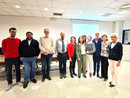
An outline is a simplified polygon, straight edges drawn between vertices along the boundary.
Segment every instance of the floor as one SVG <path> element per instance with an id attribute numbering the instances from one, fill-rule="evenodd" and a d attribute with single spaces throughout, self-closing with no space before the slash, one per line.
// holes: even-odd
<path id="1" fill-rule="evenodd" d="M 10 91 L 6 92 L 5 89 L 7 86 L 6 78 L 4 77 L 0 77 L 0 98 L 130 98 L 130 62 L 127 62 L 123 61 L 122 64 L 120 72 L 118 84 L 116 87 L 110 88 L 109 85 L 109 81 L 111 80 L 110 69 L 109 72 L 109 80 L 105 82 L 101 79 L 100 79 L 95 76 L 91 77 L 91 79 L 88 75 L 86 79 L 82 77 L 80 79 L 76 77 L 70 79 L 68 67 L 67 70 L 67 78 L 65 79 L 60 79 L 59 76 L 59 72 L 58 70 L 52 71 L 51 72 L 52 81 L 45 80 L 45 82 L 41 82 L 41 75 L 36 76 L 37 82 L 37 84 L 34 84 L 30 82 L 27 88 L 25 89 L 22 88 L 17 85 L 15 85 L 15 79 L 12 81 L 14 81 L 14 85 Z M 23 74 L 22 76 L 22 82 L 23 80 Z"/>

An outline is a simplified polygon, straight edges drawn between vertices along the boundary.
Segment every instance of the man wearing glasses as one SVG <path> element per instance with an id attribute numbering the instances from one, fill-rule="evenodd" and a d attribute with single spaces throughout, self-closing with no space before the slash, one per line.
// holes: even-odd
<path id="1" fill-rule="evenodd" d="M 18 85 L 22 86 L 22 83 L 20 82 L 21 76 L 20 67 L 20 63 L 19 50 L 19 46 L 21 42 L 21 41 L 20 39 L 15 37 L 16 35 L 16 30 L 17 32 L 16 28 L 10 28 L 9 30 L 10 36 L 2 41 L 2 50 L 5 56 L 5 62 L 7 70 L 7 78 L 8 86 L 6 90 L 7 91 L 11 89 L 12 85 L 12 65 L 15 65 L 16 73 L 16 81 Z"/>

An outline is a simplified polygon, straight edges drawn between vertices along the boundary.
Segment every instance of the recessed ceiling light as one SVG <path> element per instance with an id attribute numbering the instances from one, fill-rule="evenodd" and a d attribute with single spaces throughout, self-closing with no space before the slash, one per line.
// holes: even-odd
<path id="1" fill-rule="evenodd" d="M 48 11 L 48 8 L 44 8 L 45 11 Z"/>
<path id="2" fill-rule="evenodd" d="M 20 6 L 19 5 L 15 5 L 15 8 L 20 8 Z"/>
<path id="3" fill-rule="evenodd" d="M 120 9 L 125 9 L 130 8 L 130 4 L 127 4 L 120 6 Z"/>

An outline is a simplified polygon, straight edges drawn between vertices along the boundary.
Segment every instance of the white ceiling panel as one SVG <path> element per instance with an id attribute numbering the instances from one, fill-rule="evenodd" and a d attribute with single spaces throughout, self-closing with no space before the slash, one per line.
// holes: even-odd
<path id="1" fill-rule="evenodd" d="M 117 14 L 122 11 L 119 8 L 120 6 L 125 4 L 130 3 L 130 0 L 0 0 L 0 14 L 7 15 L 17 15 L 26 16 L 43 17 L 53 17 L 64 18 L 81 19 L 85 19 L 98 20 L 96 19 L 102 20 L 106 20 L 121 19 L 127 17 L 129 17 L 129 14 L 127 13 L 122 14 L 118 15 Z M 59 16 L 53 16 L 53 14 L 54 12 L 59 13 L 63 13 L 63 16 L 57 17 Z M 107 17 L 103 17 L 102 15 L 107 13 L 113 13 L 111 16 Z M 15 8 L 15 4 L 16 5 L 20 6 L 20 8 Z M 46 8 L 48 8 L 48 10 L 43 10 Z"/>
<path id="2" fill-rule="evenodd" d="M 118 8 L 122 5 L 127 4 L 124 2 L 116 1 L 114 2 L 107 7 L 114 8 Z"/>
<path id="3" fill-rule="evenodd" d="M 21 3 L 25 5 L 37 5 L 35 0 L 20 0 Z"/>
<path id="4" fill-rule="evenodd" d="M 39 10 L 38 6 L 28 5 L 24 5 L 25 8 L 31 10 Z"/>
<path id="5" fill-rule="evenodd" d="M 18 0 L 2 0 L 5 2 L 9 3 L 13 3 L 20 4 L 20 1 Z"/>
<path id="6" fill-rule="evenodd" d="M 64 11 L 64 9 L 53 8 L 53 12 L 58 13 L 63 13 Z"/>
<path id="7" fill-rule="evenodd" d="M 16 9 L 16 11 L 22 14 L 23 13 L 28 13 L 26 14 L 30 13 L 28 10 L 18 9 Z"/>
<path id="8" fill-rule="evenodd" d="M 23 14 L 18 13 L 11 13 L 11 15 L 18 15 L 19 16 Z"/>
<path id="9" fill-rule="evenodd" d="M 53 2 L 53 7 L 56 8 L 61 8 L 61 9 L 66 7 L 67 5 L 67 3 L 63 2 Z"/>
<path id="10" fill-rule="evenodd" d="M 52 7 L 52 1 L 50 0 L 36 0 L 36 3 L 41 6 L 45 6 Z"/>
<path id="11" fill-rule="evenodd" d="M 5 3 L 0 3 L 0 8 L 11 8 Z"/>
<path id="12" fill-rule="evenodd" d="M 25 9 L 25 7 L 23 5 L 14 3 L 15 4 L 9 4 L 11 3 L 7 4 L 12 8 L 18 9 L 14 7 L 17 5 L 20 6 L 20 9 Z"/>
<path id="13" fill-rule="evenodd" d="M 9 13 L 16 12 L 16 10 L 12 9 L 5 8 L 1 8 L 2 10 Z"/>

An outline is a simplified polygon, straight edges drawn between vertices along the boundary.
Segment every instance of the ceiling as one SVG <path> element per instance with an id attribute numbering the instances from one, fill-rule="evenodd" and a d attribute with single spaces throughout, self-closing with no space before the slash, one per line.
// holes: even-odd
<path id="1" fill-rule="evenodd" d="M 130 10 L 121 10 L 118 8 L 122 5 L 130 3 L 130 0 L 0 0 L 0 14 L 3 15 L 11 15 L 24 16 L 41 17 L 50 17 L 75 19 L 79 19 L 96 20 L 106 20 L 110 21 L 115 20 L 124 20 L 128 18 L 130 18 Z M 54 16 L 53 13 L 63 13 L 63 15 L 61 16 Z"/>

